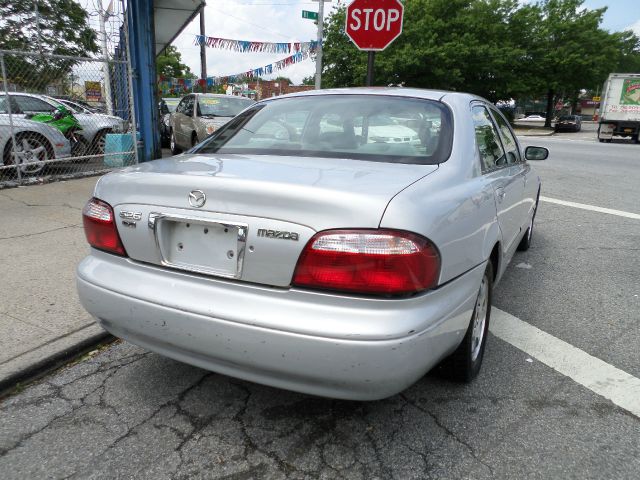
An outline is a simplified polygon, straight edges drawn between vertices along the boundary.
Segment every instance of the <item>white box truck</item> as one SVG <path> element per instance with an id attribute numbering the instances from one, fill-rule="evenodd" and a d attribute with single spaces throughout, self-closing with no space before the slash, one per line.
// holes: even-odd
<path id="1" fill-rule="evenodd" d="M 601 98 L 600 117 L 598 132 L 598 138 L 600 142 L 611 142 L 613 136 L 630 137 L 635 143 L 639 143 L 640 125 L 640 74 L 611 73 L 603 86 L 603 94 Z"/>

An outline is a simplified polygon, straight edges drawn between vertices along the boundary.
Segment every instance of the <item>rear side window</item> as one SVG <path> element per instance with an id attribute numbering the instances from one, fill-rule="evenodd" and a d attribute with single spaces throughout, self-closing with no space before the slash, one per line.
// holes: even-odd
<path id="1" fill-rule="evenodd" d="M 193 97 L 191 96 L 185 96 L 181 101 L 176 111 L 179 113 L 187 114 L 190 106 L 192 107 L 193 105 Z"/>
<path id="2" fill-rule="evenodd" d="M 22 96 L 19 95 L 14 97 L 17 104 L 19 108 L 22 112 L 53 112 L 56 108 L 44 101 L 34 97 Z"/>
<path id="3" fill-rule="evenodd" d="M 507 164 L 505 154 L 498 136 L 498 134 L 488 111 L 484 106 L 477 105 L 472 107 L 472 114 L 475 130 L 475 135 L 481 159 L 483 171 L 488 171 Z"/>
<path id="4" fill-rule="evenodd" d="M 496 122 L 502 143 L 506 153 L 507 163 L 509 164 L 513 164 L 521 161 L 521 158 L 518 145 L 514 136 L 507 122 L 501 114 L 497 110 L 492 110 L 493 115 Z"/>
<path id="5" fill-rule="evenodd" d="M 311 95 L 271 100 L 257 105 L 245 111 L 220 130 L 198 148 L 197 153 L 225 153 L 277 155 L 301 157 L 324 157 L 400 163 L 425 164 L 441 163 L 447 160 L 451 152 L 453 133 L 453 124 L 450 110 L 441 102 L 424 99 L 377 95 Z"/>

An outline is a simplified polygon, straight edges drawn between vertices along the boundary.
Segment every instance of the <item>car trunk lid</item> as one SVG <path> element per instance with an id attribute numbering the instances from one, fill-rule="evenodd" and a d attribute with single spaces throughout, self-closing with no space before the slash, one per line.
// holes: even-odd
<path id="1" fill-rule="evenodd" d="M 340 159 L 231 155 L 186 155 L 147 163 L 104 176 L 96 188 L 96 195 L 114 207 L 119 232 L 128 255 L 133 259 L 169 267 L 252 282 L 280 286 L 289 285 L 298 258 L 307 241 L 318 231 L 335 228 L 376 228 L 388 203 L 394 195 L 412 183 L 436 170 L 438 165 L 410 165 Z M 189 201 L 190 192 L 201 191 L 207 198 L 199 208 L 195 200 Z"/>

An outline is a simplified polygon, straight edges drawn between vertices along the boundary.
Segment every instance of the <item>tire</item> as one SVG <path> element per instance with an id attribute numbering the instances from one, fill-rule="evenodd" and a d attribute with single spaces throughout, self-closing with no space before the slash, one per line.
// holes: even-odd
<path id="1" fill-rule="evenodd" d="M 81 135 L 77 134 L 76 136 L 77 140 L 72 146 L 71 153 L 72 157 L 82 157 L 91 154 L 91 147 L 88 141 Z M 79 161 L 84 162 L 88 161 L 91 159 L 82 159 Z"/>
<path id="2" fill-rule="evenodd" d="M 170 146 L 170 135 L 168 135 L 165 129 L 161 129 L 161 148 L 169 148 Z"/>
<path id="3" fill-rule="evenodd" d="M 182 151 L 179 147 L 178 147 L 175 139 L 175 135 L 173 130 L 171 130 L 170 135 L 170 146 L 171 152 L 173 155 L 177 155 L 183 152 Z"/>
<path id="4" fill-rule="evenodd" d="M 493 281 L 493 265 L 489 260 L 479 287 L 475 306 L 465 335 L 461 343 L 451 356 L 447 358 L 443 364 L 447 376 L 453 380 L 466 383 L 470 382 L 477 376 L 480 371 L 487 340 L 491 309 Z"/>
<path id="5" fill-rule="evenodd" d="M 534 224 L 535 216 L 536 215 L 539 203 L 539 191 L 536 201 L 532 218 L 528 227 L 517 248 L 518 251 L 526 251 L 530 248 L 531 244 Z"/>
<path id="6" fill-rule="evenodd" d="M 99 131 L 95 136 L 91 145 L 90 154 L 95 155 L 101 155 L 105 153 L 106 137 L 107 131 Z"/>
<path id="7" fill-rule="evenodd" d="M 600 138 L 598 139 L 600 143 L 604 143 L 606 141 L 604 139 Z"/>
<path id="8" fill-rule="evenodd" d="M 40 134 L 34 132 L 24 133 L 16 134 L 17 149 L 11 140 L 7 143 L 3 157 L 4 165 L 15 165 L 16 153 L 19 158 L 19 167 L 21 175 L 36 175 L 42 173 L 48 166 L 44 162 L 55 158 L 54 150 L 48 140 Z M 5 172 L 15 171 L 12 169 L 6 169 Z"/>

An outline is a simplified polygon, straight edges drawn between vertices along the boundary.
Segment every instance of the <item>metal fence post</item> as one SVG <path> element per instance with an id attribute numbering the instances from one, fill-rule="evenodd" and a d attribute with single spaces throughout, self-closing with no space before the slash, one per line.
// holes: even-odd
<path id="1" fill-rule="evenodd" d="M 134 154 L 135 164 L 139 164 L 140 162 L 137 143 L 137 125 L 135 104 L 133 90 L 132 66 L 129 38 L 129 16 L 125 14 L 124 23 L 125 49 L 127 76 L 129 95 L 129 109 L 132 140 L 134 148 Z"/>
<path id="2" fill-rule="evenodd" d="M 17 145 L 13 124 L 12 106 L 9 95 L 7 76 L 4 58 L 4 53 L 0 52 L 0 66 L 3 79 L 4 89 L 7 108 L 9 115 L 9 124 L 11 136 L 11 140 L 13 147 L 11 154 L 13 157 L 18 183 L 22 183 L 21 172 L 16 153 Z M 3 156 L 4 152 L 2 152 Z"/>

